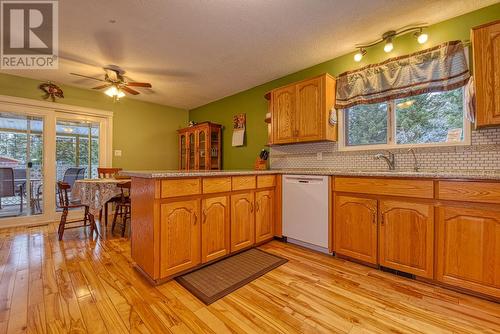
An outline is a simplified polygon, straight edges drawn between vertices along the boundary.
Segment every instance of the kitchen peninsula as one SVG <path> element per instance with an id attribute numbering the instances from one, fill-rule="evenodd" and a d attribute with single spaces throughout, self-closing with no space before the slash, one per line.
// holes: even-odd
<path id="1" fill-rule="evenodd" d="M 281 221 L 280 216 L 281 187 L 274 171 L 225 171 L 189 172 L 167 171 L 165 172 L 129 172 L 124 174 L 132 176 L 132 189 L 131 198 L 133 203 L 131 238 L 132 257 L 140 270 L 155 284 L 160 283 L 180 274 L 229 255 L 270 240 L 274 237 L 275 224 Z"/>

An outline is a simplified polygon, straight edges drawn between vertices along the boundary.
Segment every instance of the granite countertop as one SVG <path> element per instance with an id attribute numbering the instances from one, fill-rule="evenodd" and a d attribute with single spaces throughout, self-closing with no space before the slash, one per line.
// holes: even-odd
<path id="1" fill-rule="evenodd" d="M 398 170 L 394 171 L 384 170 L 344 170 L 322 169 L 311 169 L 307 170 L 301 169 L 288 169 L 284 170 L 277 169 L 273 170 L 255 171 L 257 170 L 233 170 L 211 171 L 189 171 L 167 170 L 139 171 L 124 171 L 119 173 L 129 177 L 152 178 L 162 178 L 195 177 L 225 176 L 242 175 L 258 175 L 281 174 L 318 175 L 347 176 L 400 177 L 423 178 L 467 179 L 500 180 L 500 170 L 469 170 L 461 171 L 457 170 L 451 171 L 434 171 L 424 170 L 417 172 L 410 170 Z"/>
<path id="2" fill-rule="evenodd" d="M 261 171 L 251 170 L 220 170 L 198 171 L 190 171 L 168 170 L 152 170 L 148 171 L 123 171 L 119 174 L 132 177 L 151 178 L 161 178 L 184 177 L 198 177 L 221 176 L 244 175 L 261 175 L 278 174 L 281 172 L 277 170 L 265 170 Z"/>

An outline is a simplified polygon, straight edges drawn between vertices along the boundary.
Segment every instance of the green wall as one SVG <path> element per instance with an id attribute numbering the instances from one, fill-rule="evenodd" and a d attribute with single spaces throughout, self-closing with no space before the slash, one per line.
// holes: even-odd
<path id="1" fill-rule="evenodd" d="M 177 142 L 176 130 L 187 125 L 188 119 L 188 111 L 167 106 L 135 100 L 127 97 L 115 103 L 107 96 L 100 92 L 64 85 L 60 85 L 64 92 L 65 98 L 57 100 L 58 103 L 113 111 L 113 149 L 122 150 L 122 157 L 113 157 L 113 166 L 128 169 L 176 169 L 178 165 Z M 42 81 L 0 73 L 0 95 L 6 95 L 41 100 L 42 93 L 37 87 Z"/>
<path id="2" fill-rule="evenodd" d="M 418 44 L 410 34 L 396 38 L 394 42 L 394 51 L 387 55 L 383 50 L 383 44 L 368 49 L 368 53 L 360 63 L 355 63 L 353 59 L 354 52 L 308 68 L 292 74 L 194 109 L 189 111 L 189 119 L 198 122 L 207 120 L 224 125 L 223 146 L 223 169 L 231 169 L 252 168 L 256 157 L 267 141 L 267 129 L 264 120 L 267 109 L 267 103 L 263 96 L 270 90 L 292 82 L 324 73 L 329 73 L 335 76 L 345 71 L 354 69 L 372 63 L 376 63 L 392 57 L 420 50 L 451 40 L 469 40 L 471 27 L 495 20 L 500 18 L 500 4 L 496 4 L 431 26 L 425 31 L 430 35 L 427 43 L 423 45 Z M 247 138 L 246 145 L 242 147 L 231 147 L 232 116 L 238 113 L 246 113 L 247 119 Z M 367 41 L 356 41 L 361 43 Z"/>

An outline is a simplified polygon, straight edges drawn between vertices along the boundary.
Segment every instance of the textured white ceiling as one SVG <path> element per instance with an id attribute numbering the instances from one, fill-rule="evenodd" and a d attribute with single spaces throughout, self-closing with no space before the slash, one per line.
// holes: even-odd
<path id="1" fill-rule="evenodd" d="M 352 51 L 355 44 L 376 39 L 385 31 L 415 23 L 425 22 L 431 24 L 498 2 L 497 0 L 264 0 L 60 0 L 59 4 L 60 44 L 60 65 L 58 70 L 4 71 L 13 74 L 88 88 L 93 87 L 96 82 L 71 76 L 70 71 L 102 78 L 102 65 L 115 64 L 125 69 L 132 80 L 152 82 L 153 90 L 142 89 L 142 94 L 136 98 L 167 105 L 190 109 L 255 86 Z"/>

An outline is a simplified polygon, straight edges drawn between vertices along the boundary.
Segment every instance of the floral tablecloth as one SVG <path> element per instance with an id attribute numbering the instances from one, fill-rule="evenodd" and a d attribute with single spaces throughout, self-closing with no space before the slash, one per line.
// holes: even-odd
<path id="1" fill-rule="evenodd" d="M 75 181 L 71 194 L 72 200 L 80 200 L 81 204 L 85 205 L 89 207 L 89 213 L 96 216 L 99 212 L 110 199 L 121 194 L 121 190 L 117 186 L 117 184 L 129 182 L 131 180 L 121 179 L 104 178 L 102 179 L 84 179 Z"/>

